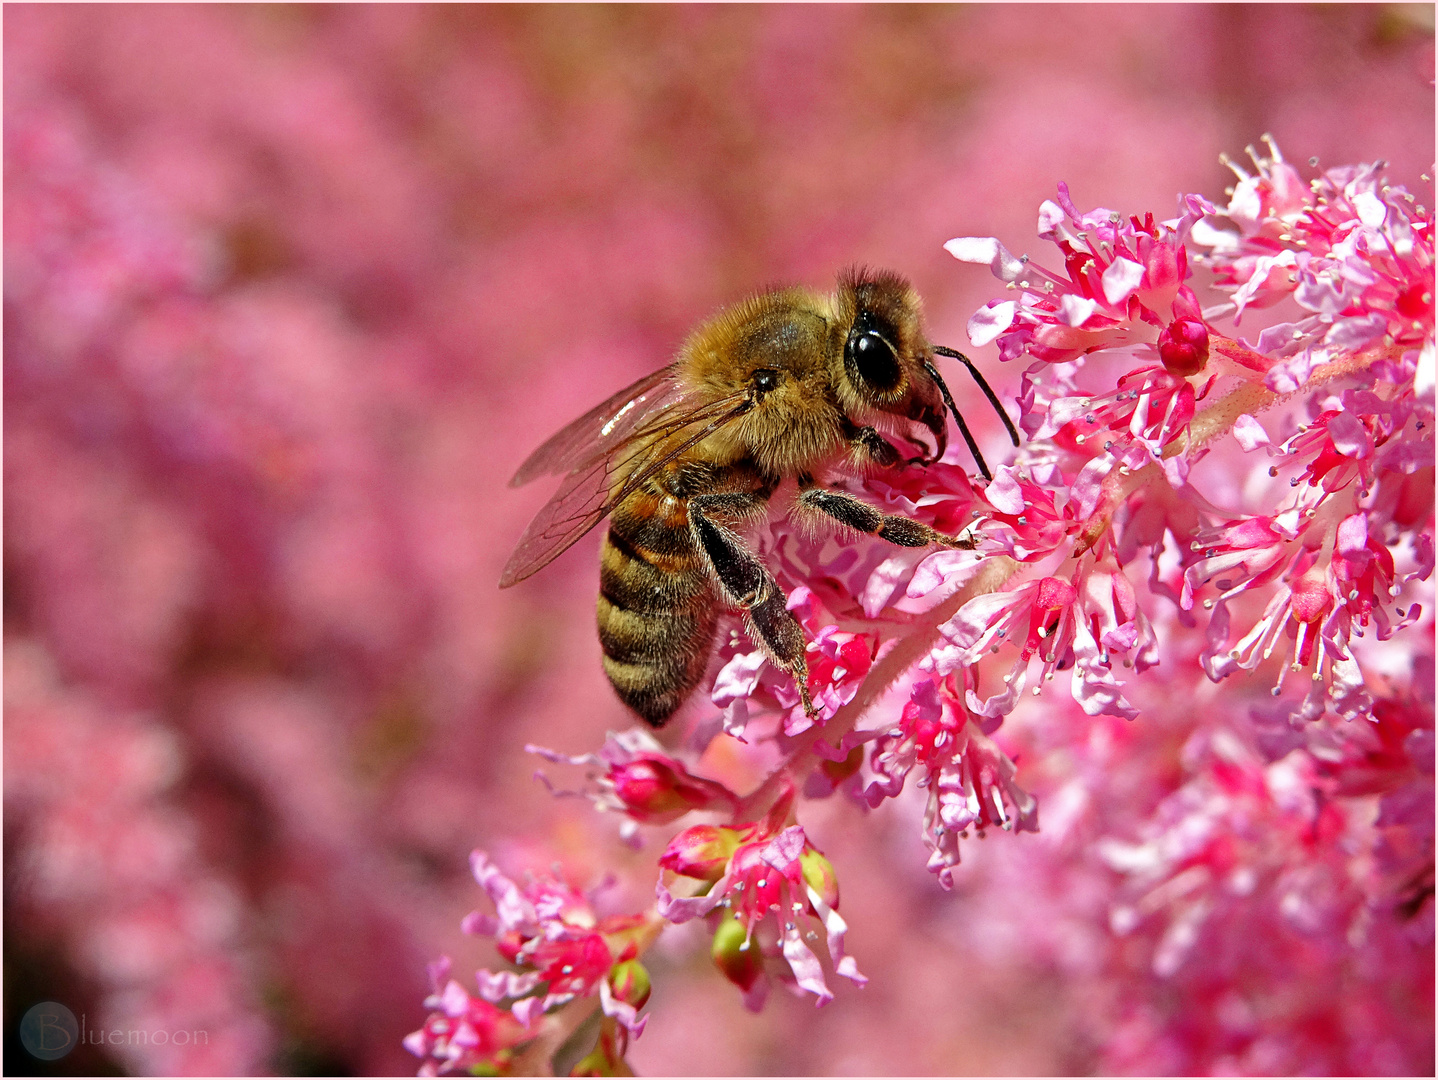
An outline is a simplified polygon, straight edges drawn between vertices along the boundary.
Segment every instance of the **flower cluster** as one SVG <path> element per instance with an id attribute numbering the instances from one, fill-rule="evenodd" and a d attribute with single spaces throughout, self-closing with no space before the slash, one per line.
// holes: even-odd
<path id="1" fill-rule="evenodd" d="M 1396 636 L 1423 620 L 1433 567 L 1433 217 L 1375 167 L 1327 170 L 1307 185 L 1271 144 L 1238 179 L 1225 208 L 1190 194 L 1173 220 L 1077 208 L 1065 186 L 1039 209 L 1038 235 L 1058 249 L 1054 270 L 989 238 L 957 238 L 946 246 L 959 260 L 987 265 L 1011 293 L 975 313 L 968 334 L 1007 360 L 1028 359 L 1018 403 L 1028 443 L 982 484 L 951 462 L 835 481 L 879 507 L 980 539 L 977 551 L 913 551 L 801 534 L 778 522 L 757 539 L 807 634 L 811 718 L 790 679 L 736 628 L 723 640 L 709 699 L 717 716 L 695 728 L 690 749 L 703 756 L 723 737 L 769 771 L 757 789 L 707 779 L 645 735 L 613 735 L 597 755 L 541 754 L 591 771 L 586 794 L 602 809 L 626 816 L 625 839 L 696 813 L 710 818 L 674 833 L 659 857 L 655 925 L 707 919 L 715 964 L 757 1009 L 774 977 L 823 1003 L 832 997 L 816 945 L 823 929 L 829 968 L 864 985 L 845 948 L 835 867 L 814 847 L 800 820 L 806 801 L 842 793 L 863 809 L 918 800 L 929 869 L 946 889 L 954 885 L 961 838 L 990 829 L 1036 833 L 1040 812 L 1005 724 L 1065 672 L 1068 702 L 1111 744 L 1116 734 L 1098 722 L 1144 724 L 1159 682 L 1196 702 L 1202 684 L 1236 686 L 1235 715 L 1205 723 L 1167 707 L 1189 727 L 1176 777 L 1137 831 L 1070 797 L 1065 828 L 1086 813 L 1100 836 L 1091 849 L 1115 880 L 1106 934 L 1144 939 L 1154 980 L 1227 979 L 1223 949 L 1195 960 L 1195 946 L 1245 904 L 1273 914 L 1282 933 L 1329 933 L 1329 962 L 1339 968 L 1378 923 L 1419 912 L 1431 924 L 1432 810 L 1432 708 L 1383 680 Z M 1302 1017 L 1264 1044 L 1194 1049 L 1178 1018 L 1140 1010 L 1115 1020 L 1114 1064 L 1136 1045 L 1183 1070 L 1199 1061 L 1294 1062 Z M 544 979 L 537 970 L 481 994 L 527 1000 L 526 1022 L 563 997 L 525 998 Z M 1296 307 L 1288 322 L 1268 322 L 1253 343 L 1237 336 L 1241 318 Z M 1163 1040 L 1187 1046 L 1188 1057 L 1165 1055 Z M 1365 807 L 1382 794 L 1377 829 Z M 1254 676 L 1270 694 L 1251 697 Z"/>
<path id="2" fill-rule="evenodd" d="M 573 1068 L 576 1075 L 613 1075 L 621 1065 L 629 1037 L 641 1034 L 647 1019 L 638 1014 L 650 995 L 649 975 L 638 958 L 659 931 L 655 919 L 644 915 L 596 915 L 593 899 L 551 875 L 531 876 L 521 887 L 478 850 L 470 858 L 474 877 L 493 902 L 497 914 L 471 913 L 462 924 L 465 932 L 494 938 L 499 952 L 517 970 L 481 971 L 477 973 L 478 995 L 473 995 L 449 976 L 450 960 L 444 957 L 430 968 L 433 991 L 425 1003 L 432 1010 L 423 1027 L 406 1038 L 405 1047 L 425 1061 L 421 1071 L 425 1075 L 481 1069 L 508 1071 L 518 1048 L 535 1040 L 553 1041 L 557 1022 L 546 1017 L 578 999 L 597 999 L 603 1015 L 595 1048 Z"/>
<path id="3" fill-rule="evenodd" d="M 764 820 L 731 826 L 696 825 L 675 836 L 658 862 L 662 868 L 701 885 L 696 895 L 675 897 L 660 880 L 657 909 L 663 917 L 677 924 L 714 912 L 713 958 L 721 971 L 742 990 L 749 1008 L 761 1009 L 769 985 L 764 970 L 764 954 L 781 953 L 793 983 L 822 1004 L 832 998 L 817 957 L 806 941 L 817 941 L 817 929 L 802 926 L 807 919 L 817 920 L 826 932 L 826 946 L 835 971 L 861 986 L 867 982 L 842 947 L 847 926 L 838 913 L 838 886 L 833 867 L 792 820 L 794 793 L 788 789 L 777 799 Z M 769 932 L 761 943 L 755 932 L 762 926 Z"/>

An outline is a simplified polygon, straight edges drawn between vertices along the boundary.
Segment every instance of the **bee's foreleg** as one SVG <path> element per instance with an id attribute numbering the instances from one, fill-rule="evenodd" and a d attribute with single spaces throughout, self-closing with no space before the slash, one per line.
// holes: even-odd
<path id="1" fill-rule="evenodd" d="M 845 435 L 850 447 L 850 451 L 859 466 L 874 465 L 883 468 L 891 468 L 903 463 L 899 453 L 893 445 L 889 442 L 873 427 L 860 427 L 846 420 Z"/>
<path id="2" fill-rule="evenodd" d="M 790 672 L 800 693 L 806 713 L 812 717 L 818 715 L 807 686 L 806 640 L 801 626 L 786 607 L 786 597 L 769 571 L 734 532 L 713 520 L 713 516 L 745 516 L 762 506 L 767 493 L 720 493 L 690 497 L 688 504 L 689 523 L 727 599 L 744 612 L 754 637 L 775 664 Z"/>
<path id="3" fill-rule="evenodd" d="M 816 487 L 808 487 L 800 492 L 796 505 L 803 511 L 821 513 L 846 526 L 865 534 L 877 536 L 899 546 L 918 547 L 934 544 L 971 550 L 978 545 L 972 536 L 952 536 L 941 533 L 926 524 L 899 515 L 885 514 L 852 495 Z"/>

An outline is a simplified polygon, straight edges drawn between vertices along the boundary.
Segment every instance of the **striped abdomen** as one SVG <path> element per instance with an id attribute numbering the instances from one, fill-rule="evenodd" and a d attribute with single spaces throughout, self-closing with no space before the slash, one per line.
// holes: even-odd
<path id="1" fill-rule="evenodd" d="M 703 677 L 711 653 L 717 617 L 717 602 L 705 559 L 695 545 L 687 519 L 687 500 L 666 493 L 653 483 L 615 506 L 601 551 L 601 584 L 597 607 L 597 619 L 605 671 L 621 699 L 651 725 L 658 727 L 671 717 Z"/>

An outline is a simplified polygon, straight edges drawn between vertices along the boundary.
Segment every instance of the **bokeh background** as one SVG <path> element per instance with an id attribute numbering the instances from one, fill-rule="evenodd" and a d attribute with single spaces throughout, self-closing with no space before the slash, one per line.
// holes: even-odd
<path id="1" fill-rule="evenodd" d="M 424 1018 L 425 962 L 448 952 L 462 975 L 492 957 L 457 924 L 479 901 L 465 858 L 478 845 L 517 871 L 526 859 L 561 857 L 580 870 L 620 858 L 611 823 L 535 784 L 526 741 L 581 753 L 629 722 L 604 682 L 592 629 L 596 539 L 588 538 L 537 577 L 504 594 L 494 584 L 511 547 L 549 490 L 504 486 L 523 456 L 561 423 L 667 359 L 690 326 L 717 307 L 768 283 L 828 284 L 839 266 L 864 262 L 908 273 L 926 298 L 933 339 L 965 348 L 964 322 L 996 283 L 941 251 L 953 235 L 998 235 L 1016 252 L 1033 247 L 1036 206 L 1066 179 L 1078 203 L 1171 217 L 1184 190 L 1219 198 L 1232 177 L 1216 160 L 1271 131 L 1290 159 L 1336 164 L 1383 158 L 1413 191 L 1434 158 L 1432 5 L 823 7 L 19 6 L 4 8 L 5 1071 L 409 1073 L 416 1066 L 399 1041 Z M 1097 1067 L 1085 1002 L 1105 988 L 1056 977 L 1059 968 L 985 918 L 1025 901 L 985 860 L 1032 837 L 993 837 L 975 849 L 971 879 L 947 895 L 924 873 L 914 820 L 860 827 L 840 806 L 809 825 L 841 870 L 852 951 L 873 981 L 821 1010 L 779 994 L 755 1017 L 680 931 L 655 961 L 655 1018 L 630 1058 L 645 1073 L 1065 1073 Z M 40 1000 L 61 1001 L 95 1026 L 207 1031 L 204 1047 L 90 1047 L 45 1066 L 15 1044 L 18 1017 Z M 1003 456 L 995 421 L 974 409 L 993 461 Z M 1006 394 L 1018 379 L 978 353 Z"/>

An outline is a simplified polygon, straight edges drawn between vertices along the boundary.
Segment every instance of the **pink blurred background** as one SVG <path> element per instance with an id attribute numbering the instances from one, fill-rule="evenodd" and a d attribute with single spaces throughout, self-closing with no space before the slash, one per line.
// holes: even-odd
<path id="1" fill-rule="evenodd" d="M 718 306 L 772 282 L 823 284 L 856 261 L 906 272 L 926 297 L 933 339 L 965 348 L 964 321 L 996 285 L 940 248 L 953 235 L 998 235 L 1017 252 L 1033 246 L 1036 206 L 1066 179 L 1078 203 L 1171 217 L 1184 190 L 1219 198 L 1232 177 L 1216 160 L 1270 131 L 1289 158 L 1333 165 L 1383 157 L 1411 188 L 1434 160 L 1432 6 L 823 7 L 5 6 L 5 1061 L 7 1072 L 412 1072 L 400 1039 L 423 1019 L 424 963 L 445 951 L 462 974 L 493 958 L 457 924 L 479 901 L 465 858 L 478 845 L 515 870 L 534 852 L 553 852 L 580 869 L 620 858 L 611 823 L 535 784 L 526 741 L 581 753 L 630 721 L 604 683 L 592 627 L 595 537 L 513 591 L 496 590 L 500 566 L 549 489 L 504 486 L 523 456 L 560 424 L 667 359 L 689 326 Z M 1093 988 L 1059 981 L 1022 941 L 970 930 L 1017 901 L 996 849 L 1030 838 L 993 837 L 978 855 L 972 884 L 945 895 L 924 871 L 914 822 L 822 805 L 809 827 L 840 868 L 852 950 L 873 982 L 821 1010 L 781 995 L 752 1017 L 681 931 L 654 962 L 655 1019 L 630 1056 L 643 1073 L 1064 1073 L 1095 1067 L 1080 1001 Z M 89 1047 L 46 1067 L 13 1042 L 20 1013 L 49 998 L 101 1024 L 208 1031 L 205 1047 Z M 997 421 L 973 409 L 992 460 L 1003 460 Z M 1018 376 L 978 351 L 1007 396 Z"/>

